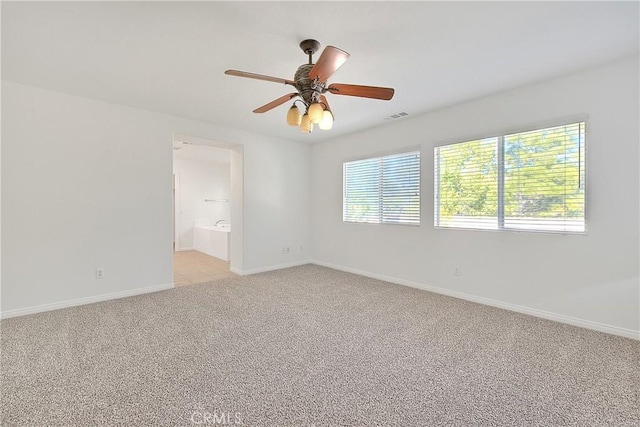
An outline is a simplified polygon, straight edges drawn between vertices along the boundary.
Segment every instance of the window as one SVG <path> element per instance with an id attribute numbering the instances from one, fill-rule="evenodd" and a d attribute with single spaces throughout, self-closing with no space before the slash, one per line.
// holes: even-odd
<path id="1" fill-rule="evenodd" d="M 411 151 L 387 156 L 347 162 L 343 163 L 343 221 L 350 222 L 406 224 L 418 225 L 420 221 L 420 151 Z"/>
<path id="2" fill-rule="evenodd" d="M 435 201 L 434 224 L 438 227 L 484 229 L 504 229 L 561 232 L 585 232 L 585 122 L 579 122 L 566 125 L 443 146 L 434 148 L 434 173 Z"/>

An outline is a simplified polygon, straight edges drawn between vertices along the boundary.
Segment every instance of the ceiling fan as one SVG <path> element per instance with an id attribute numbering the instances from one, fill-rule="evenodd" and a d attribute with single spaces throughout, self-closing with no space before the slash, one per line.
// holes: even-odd
<path id="1" fill-rule="evenodd" d="M 294 126 L 300 126 L 301 131 L 307 133 L 312 132 L 314 123 L 322 130 L 332 129 L 334 118 L 324 93 L 386 100 L 390 100 L 394 94 L 394 89 L 390 88 L 337 83 L 327 84 L 327 80 L 349 57 L 348 53 L 333 46 L 327 45 L 314 65 L 312 55 L 319 50 L 320 43 L 312 38 L 300 42 L 300 47 L 308 57 L 308 64 L 301 65 L 297 70 L 293 80 L 286 79 L 235 70 L 226 70 L 224 74 L 279 83 L 295 87 L 296 91 L 285 95 L 270 102 L 254 110 L 253 113 L 264 113 L 294 98 L 301 98 L 294 101 L 287 115 L 287 124 Z M 302 116 L 295 102 L 301 102 L 304 106 L 304 112 Z"/>

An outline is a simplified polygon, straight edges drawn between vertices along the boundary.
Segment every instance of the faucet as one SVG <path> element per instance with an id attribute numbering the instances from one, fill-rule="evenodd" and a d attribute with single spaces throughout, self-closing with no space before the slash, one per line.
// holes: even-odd
<path id="1" fill-rule="evenodd" d="M 219 220 L 213 225 L 216 226 L 220 223 L 226 221 L 223 219 Z"/>

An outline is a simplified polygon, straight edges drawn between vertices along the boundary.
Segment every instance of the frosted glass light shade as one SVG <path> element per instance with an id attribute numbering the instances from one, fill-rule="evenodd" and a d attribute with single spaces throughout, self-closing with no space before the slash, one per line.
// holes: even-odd
<path id="1" fill-rule="evenodd" d="M 287 114 L 287 121 L 288 125 L 293 126 L 299 126 L 301 122 L 301 116 L 298 107 L 294 104 L 289 110 Z"/>
<path id="2" fill-rule="evenodd" d="M 300 126 L 301 131 L 305 133 L 311 133 L 313 129 L 313 125 L 310 120 L 309 114 L 305 113 L 302 117 L 301 121 Z"/>
<path id="3" fill-rule="evenodd" d="M 332 128 L 333 124 L 333 117 L 332 113 L 328 110 L 324 110 L 322 117 L 322 119 L 319 124 L 319 128 L 322 130 L 329 130 Z"/>
<path id="4" fill-rule="evenodd" d="M 309 107 L 308 112 L 310 119 L 311 123 L 315 124 L 319 123 L 322 119 L 323 115 L 323 106 L 319 103 L 315 102 L 317 103 L 312 103 Z"/>

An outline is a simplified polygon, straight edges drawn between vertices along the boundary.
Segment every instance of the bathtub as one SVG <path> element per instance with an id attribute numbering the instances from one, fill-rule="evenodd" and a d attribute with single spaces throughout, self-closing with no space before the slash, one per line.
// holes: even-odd
<path id="1" fill-rule="evenodd" d="M 229 261 L 229 236 L 231 229 L 229 224 L 210 225 L 203 222 L 196 222 L 194 225 L 194 249 L 225 261 Z"/>

